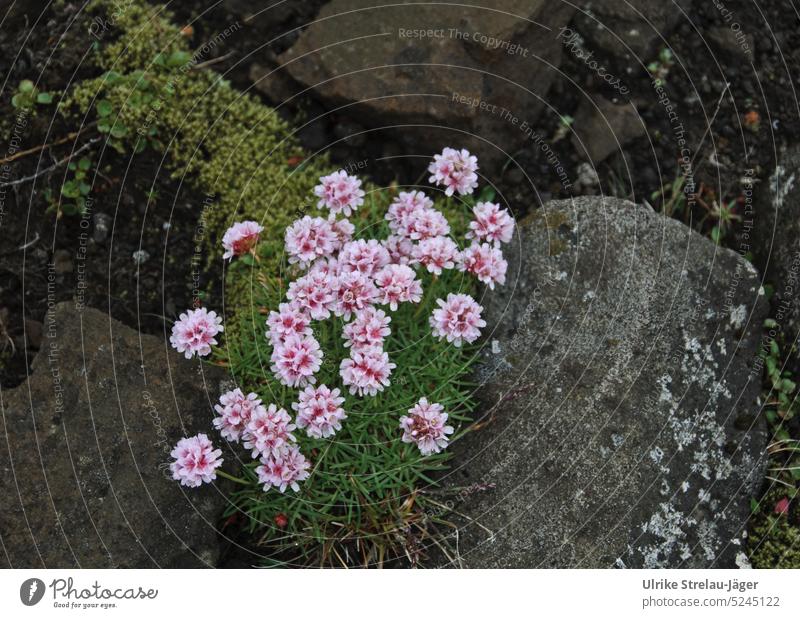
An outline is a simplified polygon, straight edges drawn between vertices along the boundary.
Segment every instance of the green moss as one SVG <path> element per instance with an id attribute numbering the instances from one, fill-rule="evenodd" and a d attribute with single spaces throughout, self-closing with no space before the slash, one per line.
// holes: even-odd
<path id="1" fill-rule="evenodd" d="M 790 522 L 786 516 L 776 516 L 769 511 L 757 513 L 750 531 L 749 546 L 752 565 L 756 568 L 800 568 L 800 528 Z M 772 491 L 760 502 L 765 505 L 771 506 L 783 497 L 782 493 Z"/>

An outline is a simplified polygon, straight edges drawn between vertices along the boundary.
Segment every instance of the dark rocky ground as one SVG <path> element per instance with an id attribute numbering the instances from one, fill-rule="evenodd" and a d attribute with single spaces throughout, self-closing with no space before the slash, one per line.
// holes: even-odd
<path id="1" fill-rule="evenodd" d="M 484 139 L 503 144 L 509 157 L 486 154 L 482 171 L 521 220 L 551 198 L 601 193 L 676 208 L 673 216 L 708 236 L 717 222 L 711 212 L 715 204 L 732 204 L 733 219 L 720 240 L 722 245 L 753 258 L 764 282 L 779 287 L 794 253 L 785 246 L 793 241 L 779 215 L 750 214 L 751 189 L 767 204 L 776 204 L 769 185 L 775 169 L 800 142 L 800 113 L 795 90 L 800 74 L 800 31 L 797 14 L 789 2 L 729 2 L 722 11 L 713 3 L 682 1 L 683 10 L 663 11 L 663 3 L 641 2 L 640 10 L 660 29 L 656 32 L 617 1 L 564 13 L 562 25 L 582 37 L 573 46 L 539 36 L 532 26 L 512 27 L 498 19 L 488 24 L 467 14 L 453 22 L 463 31 L 492 31 L 550 58 L 557 69 L 534 74 L 548 105 L 535 107 L 498 90 L 496 81 L 455 78 L 445 86 L 487 101 L 501 100 L 532 128 L 530 136 L 518 135 L 503 122 L 453 106 L 381 107 L 352 104 L 360 92 L 377 92 L 368 72 L 356 75 L 338 88 L 307 88 L 307 76 L 296 62 L 284 65 L 315 42 L 313 20 L 364 5 L 358 2 L 290 1 L 258 14 L 252 3 L 229 0 L 213 3 L 191 0 L 169 7 L 193 29 L 196 41 L 211 39 L 222 25 L 241 21 L 243 28 L 210 51 L 209 59 L 237 88 L 256 92 L 299 126 L 299 140 L 312 152 L 328 150 L 333 161 L 343 166 L 364 163 L 359 172 L 381 182 L 417 183 L 420 159 L 429 155 L 455 136 L 449 127 L 480 131 Z M 128 159 L 98 145 L 88 150 L 99 172 L 93 181 L 91 213 L 85 217 L 57 217 L 52 208 L 67 173 L 64 167 L 22 182 L 61 160 L 80 139 L 61 140 L 76 131 L 45 105 L 20 127 L 10 101 L 21 79 L 37 79 L 41 91 L 55 91 L 87 76 L 84 57 L 92 41 L 85 36 L 77 3 L 56 3 L 40 15 L 44 2 L 18 3 L 12 14 L 0 5 L 0 63 L 3 142 L 0 159 L 17 129 L 22 150 L 51 146 L 7 162 L 0 212 L 0 382 L 4 390 L 21 384 L 42 341 L 46 309 L 55 302 L 73 299 L 77 284 L 86 285 L 84 301 L 144 333 L 163 335 L 167 317 L 188 304 L 191 294 L 191 259 L 196 246 L 197 206 L 205 198 L 169 179 L 157 154 L 142 154 L 128 170 Z M 516 56 L 449 41 L 439 44 L 401 46 L 396 62 L 491 63 L 498 74 L 528 79 Z M 681 193 L 659 192 L 681 174 L 676 124 L 687 142 L 696 200 L 669 200 Z M 628 91 L 608 85 L 575 51 L 588 53 Z M 353 56 L 329 54 L 324 61 L 345 73 L 346 63 L 370 57 L 357 48 Z M 401 94 L 417 73 L 404 80 L 382 79 L 388 94 Z M 381 33 L 398 28 L 377 16 L 360 24 Z M 83 231 L 87 231 L 85 271 L 74 257 Z M 436 131 L 396 128 L 397 124 L 438 124 Z M 540 3 L 508 3 L 520 11 L 541 12 Z M 676 108 L 677 122 L 666 115 L 663 96 Z M 793 437 L 800 435 L 797 418 L 785 422 Z M 616 25 L 617 38 L 598 26 L 598 21 Z M 784 335 L 790 346 L 798 333 L 788 324 Z M 663 80 L 664 96 L 652 85 L 654 73 Z M 142 249 L 150 257 L 138 263 L 131 256 Z M 64 40 L 54 53 L 51 48 L 63 32 Z"/>

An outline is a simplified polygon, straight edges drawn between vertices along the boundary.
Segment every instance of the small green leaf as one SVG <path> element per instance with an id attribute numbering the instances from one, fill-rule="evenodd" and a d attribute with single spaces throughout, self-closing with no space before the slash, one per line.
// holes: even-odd
<path id="1" fill-rule="evenodd" d="M 128 129 L 124 124 L 116 123 L 111 130 L 111 135 L 115 138 L 120 139 L 124 137 L 128 134 Z"/>
<path id="2" fill-rule="evenodd" d="M 53 99 L 51 94 L 47 92 L 41 92 L 36 96 L 37 103 L 42 104 L 50 104 Z"/>
<path id="3" fill-rule="evenodd" d="M 20 82 L 19 87 L 19 92 L 28 94 L 33 92 L 35 88 L 34 83 L 30 80 L 27 79 Z"/>
<path id="4" fill-rule="evenodd" d="M 111 102 L 105 99 L 99 101 L 96 105 L 97 112 L 99 116 L 104 118 L 108 116 L 112 113 L 113 109 Z"/>
<path id="5" fill-rule="evenodd" d="M 80 169 L 85 171 L 90 169 L 91 163 L 90 159 L 86 158 L 87 157 L 82 157 L 79 162 L 78 165 Z"/>

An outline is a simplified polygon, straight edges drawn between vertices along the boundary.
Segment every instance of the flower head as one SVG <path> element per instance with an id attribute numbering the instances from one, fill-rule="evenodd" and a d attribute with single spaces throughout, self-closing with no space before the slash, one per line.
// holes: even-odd
<path id="1" fill-rule="evenodd" d="M 308 436 L 314 438 L 326 438 L 331 436 L 341 429 L 341 422 L 347 418 L 345 412 L 341 406 L 345 399 L 341 397 L 339 388 L 329 389 L 326 385 L 321 385 L 316 388 L 308 385 L 299 395 L 299 402 L 291 405 L 297 414 L 296 418 L 297 424 L 300 428 L 305 428 Z"/>
<path id="2" fill-rule="evenodd" d="M 390 255 L 386 248 L 378 241 L 374 239 L 367 240 L 359 239 L 345 244 L 342 248 L 337 257 L 340 272 L 359 272 L 371 278 L 386 265 L 390 263 Z"/>
<path id="3" fill-rule="evenodd" d="M 362 310 L 374 303 L 376 299 L 377 290 L 371 278 L 361 272 L 342 272 L 338 277 L 335 283 L 336 295 L 336 302 L 334 306 L 334 311 L 337 316 L 342 316 L 346 319 L 350 318 L 352 313 Z"/>
<path id="4" fill-rule="evenodd" d="M 309 475 L 310 464 L 297 446 L 293 445 L 282 448 L 277 452 L 261 458 L 261 465 L 255 469 L 260 481 L 264 486 L 264 492 L 273 487 L 278 488 L 282 494 L 289 486 L 296 492 L 300 490 L 298 482 L 307 479 Z"/>
<path id="5" fill-rule="evenodd" d="M 340 366 L 340 373 L 344 385 L 349 386 L 350 394 L 356 394 L 360 396 L 376 394 L 390 384 L 389 377 L 396 365 L 390 362 L 387 353 L 378 348 L 369 348 L 362 352 L 352 351 L 351 357 L 343 360 Z"/>
<path id="6" fill-rule="evenodd" d="M 474 219 L 469 225 L 470 230 L 466 233 L 466 238 L 481 242 L 490 242 L 497 246 L 501 243 L 508 243 L 512 238 L 515 222 L 506 209 L 501 209 L 499 205 L 489 202 L 478 202 L 473 209 Z"/>
<path id="7" fill-rule="evenodd" d="M 436 155 L 428 168 L 430 175 L 429 182 L 445 187 L 446 196 L 452 196 L 456 191 L 461 195 L 471 194 L 477 186 L 478 177 L 476 173 L 478 168 L 477 158 L 469 153 L 466 149 L 457 150 L 446 146 L 441 153 Z"/>
<path id="8" fill-rule="evenodd" d="M 207 483 L 216 479 L 216 469 L 224 462 L 221 458 L 222 450 L 213 448 L 212 443 L 205 434 L 201 433 L 193 437 L 180 439 L 170 454 L 175 460 L 170 466 L 173 479 L 180 481 L 181 485 L 189 487 L 198 487 L 203 483 Z"/>
<path id="9" fill-rule="evenodd" d="M 384 339 L 392 332 L 389 326 L 391 319 L 382 310 L 368 307 L 355 313 L 354 320 L 346 324 L 343 329 L 343 336 L 346 340 L 345 347 L 351 347 L 355 351 L 364 351 L 370 348 L 383 348 Z"/>
<path id="10" fill-rule="evenodd" d="M 275 375 L 284 385 L 297 388 L 316 382 L 314 375 L 320 368 L 323 356 L 318 341 L 311 335 L 290 335 L 281 343 L 275 345 L 271 358 L 272 363 L 271 369 Z"/>
<path id="11" fill-rule="evenodd" d="M 337 238 L 335 245 L 335 250 L 338 251 L 347 243 L 351 241 L 355 230 L 354 225 L 346 218 L 336 220 L 335 215 L 330 215 L 328 220 Z"/>
<path id="12" fill-rule="evenodd" d="M 266 321 L 268 328 L 266 335 L 273 345 L 278 345 L 291 335 L 298 335 L 302 336 L 311 335 L 310 321 L 311 317 L 299 306 L 287 303 L 281 303 L 277 311 L 271 311 Z"/>
<path id="13" fill-rule="evenodd" d="M 219 402 L 215 407 L 220 416 L 213 418 L 213 424 L 220 432 L 223 437 L 229 441 L 238 442 L 243 434 L 254 410 L 263 409 L 261 401 L 256 393 L 250 393 L 246 396 L 242 393 L 241 389 L 237 388 L 221 395 Z"/>
<path id="14" fill-rule="evenodd" d="M 305 216 L 291 224 L 285 231 L 285 247 L 289 263 L 293 264 L 297 263 L 300 267 L 305 268 L 319 258 L 331 256 L 339 246 L 339 236 L 333 227 L 331 221 L 318 217 Z"/>
<path id="15" fill-rule="evenodd" d="M 380 271 L 375 278 L 375 282 L 378 287 L 378 302 L 382 304 L 388 304 L 393 312 L 398 309 L 398 303 L 405 302 L 419 303 L 421 299 L 423 290 L 414 270 L 410 266 L 399 264 L 389 264 Z"/>
<path id="16" fill-rule="evenodd" d="M 435 337 L 444 338 L 459 348 L 464 341 L 471 343 L 480 336 L 480 329 L 487 325 L 481 317 L 482 308 L 471 296 L 464 294 L 454 294 L 450 293 L 446 300 L 438 299 L 439 308 L 434 310 L 430 319 L 430 323 Z"/>
<path id="17" fill-rule="evenodd" d="M 459 270 L 474 274 L 480 281 L 488 285 L 493 290 L 496 283 L 503 285 L 506 277 L 507 263 L 500 249 L 488 243 L 474 244 L 464 250 L 460 256 Z"/>
<path id="18" fill-rule="evenodd" d="M 224 330 L 221 318 L 213 311 L 209 312 L 203 307 L 180 314 L 179 319 L 173 326 L 170 341 L 171 345 L 188 359 L 194 355 L 207 356 L 211 351 L 211 346 L 217 344 L 215 336 Z"/>
<path id="19" fill-rule="evenodd" d="M 455 267 L 459 256 L 458 247 L 452 239 L 440 235 L 439 237 L 429 238 L 418 243 L 413 250 L 413 261 L 423 265 L 430 272 L 439 276 L 444 269 L 451 269 Z"/>
<path id="20" fill-rule="evenodd" d="M 414 247 L 414 245 L 410 239 L 396 235 L 391 235 L 386 239 L 381 242 L 389 253 L 390 257 L 392 263 L 401 264 L 407 264 L 411 261 Z"/>
<path id="21" fill-rule="evenodd" d="M 361 182 L 357 177 L 348 175 L 345 171 L 341 170 L 320 178 L 320 184 L 314 188 L 315 195 L 320 198 L 318 202 L 318 208 L 327 207 L 332 214 L 342 212 L 345 216 L 349 216 L 364 202 L 363 198 L 365 194 L 361 187 Z"/>
<path id="22" fill-rule="evenodd" d="M 408 217 L 418 209 L 433 209 L 433 201 L 429 198 L 421 191 L 411 191 L 409 192 L 400 192 L 390 205 L 385 218 L 388 222 L 389 227 L 394 233 L 406 235 L 402 232 L 408 228 Z"/>
<path id="23" fill-rule="evenodd" d="M 267 408 L 261 406 L 253 411 L 243 434 L 245 448 L 250 449 L 254 459 L 260 456 L 264 456 L 276 453 L 285 446 L 297 440 L 291 432 L 295 429 L 295 425 L 291 424 L 291 418 L 284 408 L 279 408 L 274 404 L 270 404 Z"/>
<path id="24" fill-rule="evenodd" d="M 409 410 L 407 416 L 402 416 L 400 420 L 400 427 L 403 431 L 402 442 L 416 444 L 422 455 L 428 455 L 438 453 L 448 445 L 448 436 L 454 432 L 453 427 L 445 425 L 449 415 L 443 412 L 443 405 L 436 403 L 429 403 L 423 396 L 414 407 Z"/>
<path id="25" fill-rule="evenodd" d="M 439 236 L 447 236 L 450 232 L 450 227 L 448 222 L 444 215 L 439 211 L 433 208 L 420 208 L 411 213 L 407 218 L 407 225 L 402 231 L 406 236 L 413 240 L 422 240 Z"/>
<path id="26" fill-rule="evenodd" d="M 226 232 L 223 237 L 222 242 L 225 252 L 223 258 L 228 259 L 245 254 L 252 250 L 259 240 L 259 236 L 264 228 L 254 221 L 235 222 Z"/>
<path id="27" fill-rule="evenodd" d="M 287 295 L 291 302 L 291 306 L 297 310 L 309 315 L 313 320 L 322 320 L 330 317 L 330 312 L 335 300 L 334 277 L 318 269 L 310 271 L 305 275 L 290 283 Z"/>

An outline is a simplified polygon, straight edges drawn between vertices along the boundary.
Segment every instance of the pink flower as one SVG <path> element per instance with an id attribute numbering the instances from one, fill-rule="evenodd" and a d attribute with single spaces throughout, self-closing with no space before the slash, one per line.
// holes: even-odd
<path id="1" fill-rule="evenodd" d="M 220 432 L 223 438 L 233 442 L 238 442 L 242 436 L 254 410 L 263 409 L 261 401 L 256 393 L 250 393 L 245 397 L 240 388 L 236 388 L 221 395 L 219 404 L 215 405 L 215 410 L 221 415 L 213 419 L 213 424 Z"/>
<path id="2" fill-rule="evenodd" d="M 224 330 L 221 318 L 213 311 L 209 312 L 203 307 L 180 314 L 178 321 L 173 325 L 170 343 L 179 353 L 183 353 L 188 360 L 195 354 L 206 357 L 211 351 L 211 346 L 217 344 L 216 335 Z"/>
<path id="3" fill-rule="evenodd" d="M 273 487 L 277 487 L 282 494 L 288 486 L 296 492 L 300 490 L 298 482 L 305 480 L 310 476 L 309 470 L 311 466 L 297 446 L 286 446 L 278 452 L 261 458 L 261 466 L 256 468 L 256 472 L 266 491 Z"/>
<path id="4" fill-rule="evenodd" d="M 452 196 L 456 191 L 461 195 L 471 194 L 476 187 L 478 178 L 476 172 L 478 168 L 477 158 L 469 153 L 466 149 L 457 150 L 447 147 L 439 154 L 435 155 L 433 161 L 428 168 L 430 175 L 429 182 L 446 188 L 445 192 L 447 196 Z"/>
<path id="5" fill-rule="evenodd" d="M 216 468 L 222 465 L 223 461 L 220 457 L 223 452 L 219 449 L 214 449 L 212 443 L 205 434 L 201 433 L 193 437 L 180 439 L 170 454 L 175 460 L 170 466 L 173 479 L 188 487 L 198 487 L 203 483 L 207 483 L 216 479 Z"/>
<path id="6" fill-rule="evenodd" d="M 314 262 L 309 270 L 309 273 L 323 274 L 334 278 L 338 276 L 339 272 L 338 260 L 334 257 L 329 257 L 324 259 L 320 259 Z"/>
<path id="7" fill-rule="evenodd" d="M 337 256 L 340 272 L 359 272 L 371 278 L 386 265 L 390 263 L 390 255 L 386 248 L 375 239 L 365 240 L 361 239 L 346 243 Z"/>
<path id="8" fill-rule="evenodd" d="M 396 364 L 389 362 L 388 354 L 378 348 L 369 348 L 363 352 L 351 351 L 351 358 L 347 358 L 342 361 L 340 367 L 340 373 L 344 385 L 348 386 L 351 394 L 362 396 L 366 394 L 373 396 L 390 384 L 389 377 Z"/>
<path id="9" fill-rule="evenodd" d="M 343 331 L 343 336 L 346 340 L 345 347 L 351 347 L 355 351 L 365 351 L 370 348 L 383 348 L 384 339 L 392 332 L 389 326 L 391 319 L 381 310 L 371 307 L 367 307 L 355 313 L 355 319 L 344 326 Z"/>
<path id="10" fill-rule="evenodd" d="M 291 424 L 291 418 L 284 408 L 279 408 L 274 404 L 270 404 L 268 408 L 261 406 L 253 410 L 243 435 L 245 448 L 250 449 L 254 459 L 260 456 L 267 456 L 278 452 L 296 439 L 291 432 L 295 429 L 295 425 Z"/>
<path id="11" fill-rule="evenodd" d="M 466 238 L 478 241 L 490 241 L 497 247 L 501 243 L 507 243 L 512 239 L 515 222 L 508 212 L 497 204 L 486 202 L 478 202 L 473 209 L 475 220 L 469 223 L 470 230 L 466 233 Z"/>
<path id="12" fill-rule="evenodd" d="M 415 210 L 420 209 L 433 208 L 433 201 L 429 198 L 421 191 L 412 191 L 408 192 L 400 192 L 390 205 L 385 218 L 388 222 L 389 228 L 394 232 L 400 234 L 401 230 L 405 230 L 408 225 L 408 218 Z"/>
<path id="13" fill-rule="evenodd" d="M 313 320 L 322 320 L 330 317 L 330 311 L 335 301 L 334 278 L 318 269 L 309 271 L 306 275 L 290 283 L 287 297 L 292 301 L 291 305 L 298 310 L 308 314 Z"/>
<path id="14" fill-rule="evenodd" d="M 377 290 L 371 278 L 359 272 L 342 272 L 335 283 L 337 299 L 334 308 L 335 315 L 350 319 L 352 313 L 362 310 L 374 303 L 377 295 Z"/>
<path id="15" fill-rule="evenodd" d="M 456 347 L 460 347 L 464 341 L 471 343 L 480 336 L 480 329 L 487 325 L 481 317 L 482 308 L 471 296 L 464 294 L 454 294 L 450 293 L 446 300 L 438 299 L 437 304 L 441 307 L 433 311 L 430 321 L 434 336 L 438 338 L 446 338 L 447 342 L 452 342 Z"/>
<path id="16" fill-rule="evenodd" d="M 450 227 L 448 222 L 444 215 L 436 209 L 430 208 L 422 208 L 416 210 L 409 215 L 407 219 L 407 225 L 404 230 L 406 236 L 413 240 L 422 240 L 439 236 L 447 236 L 450 232 Z"/>
<path id="17" fill-rule="evenodd" d="M 364 202 L 363 198 L 365 194 L 361 188 L 361 181 L 354 176 L 350 176 L 345 171 L 341 170 L 320 178 L 321 184 L 314 188 L 315 195 L 320 198 L 318 202 L 318 208 L 327 207 L 331 213 L 336 214 L 342 212 L 345 216 L 349 216 Z"/>
<path id="18" fill-rule="evenodd" d="M 414 247 L 413 254 L 413 261 L 426 267 L 428 271 L 439 276 L 443 269 L 451 269 L 455 267 L 459 255 L 457 246 L 450 238 L 441 236 L 423 240 Z"/>
<path id="19" fill-rule="evenodd" d="M 414 245 L 408 238 L 395 235 L 391 235 L 386 239 L 382 243 L 389 253 L 390 257 L 392 263 L 403 264 L 407 264 L 411 261 Z"/>
<path id="20" fill-rule="evenodd" d="M 329 221 L 319 217 L 305 216 L 301 219 L 297 220 L 285 230 L 285 248 L 288 255 L 289 264 L 299 264 L 301 268 L 305 268 L 317 259 L 332 255 L 339 246 L 339 236 Z"/>
<path id="21" fill-rule="evenodd" d="M 784 497 L 776 503 L 774 509 L 774 513 L 777 515 L 788 515 L 790 502 L 787 497 Z"/>
<path id="22" fill-rule="evenodd" d="M 341 429 L 341 422 L 347 418 L 345 412 L 340 405 L 346 400 L 341 396 L 338 388 L 331 390 L 324 384 L 316 388 L 308 386 L 299 395 L 299 402 L 291 404 L 297 415 L 297 425 L 302 428 L 306 428 L 307 436 L 314 438 L 326 438 L 332 436 Z"/>
<path id="23" fill-rule="evenodd" d="M 378 294 L 378 301 L 382 304 L 388 304 L 393 311 L 397 310 L 399 303 L 404 302 L 419 303 L 422 297 L 422 285 L 416 278 L 416 274 L 413 269 L 406 265 L 396 264 L 389 264 L 382 269 L 375 278 L 375 282 L 379 289 Z"/>
<path id="24" fill-rule="evenodd" d="M 462 252 L 459 265 L 459 270 L 475 274 L 479 280 L 494 289 L 495 283 L 504 284 L 506 276 L 507 264 L 500 249 L 487 243 L 473 244 Z"/>
<path id="25" fill-rule="evenodd" d="M 248 253 L 258 243 L 260 233 L 265 229 L 254 221 L 235 222 L 226 232 L 223 237 L 222 242 L 225 252 L 222 259 L 231 259 L 235 256 L 239 256 Z"/>
<path id="26" fill-rule="evenodd" d="M 330 215 L 328 220 L 337 238 L 335 246 L 336 251 L 340 250 L 342 246 L 351 241 L 355 230 L 354 225 L 349 220 L 345 218 L 337 220 L 334 215 Z"/>
<path id="27" fill-rule="evenodd" d="M 284 385 L 292 387 L 302 387 L 309 383 L 314 384 L 316 380 L 314 375 L 320 368 L 323 356 L 318 341 L 311 335 L 302 336 L 298 335 L 290 335 L 282 343 L 275 345 L 271 358 L 272 363 L 271 369 L 275 375 Z"/>
<path id="28" fill-rule="evenodd" d="M 268 328 L 266 335 L 270 342 L 274 345 L 278 345 L 291 335 L 297 335 L 304 336 L 311 335 L 312 331 L 310 327 L 310 316 L 303 311 L 300 307 L 285 303 L 280 303 L 278 311 L 271 311 L 266 321 Z"/>
<path id="29" fill-rule="evenodd" d="M 454 433 L 454 428 L 445 424 L 449 415 L 443 412 L 443 405 L 436 403 L 429 404 L 423 396 L 413 408 L 408 411 L 408 416 L 402 416 L 400 420 L 400 427 L 404 432 L 402 438 L 403 442 L 416 444 L 422 455 L 426 456 L 434 453 L 438 453 L 448 446 L 448 435 Z"/>

